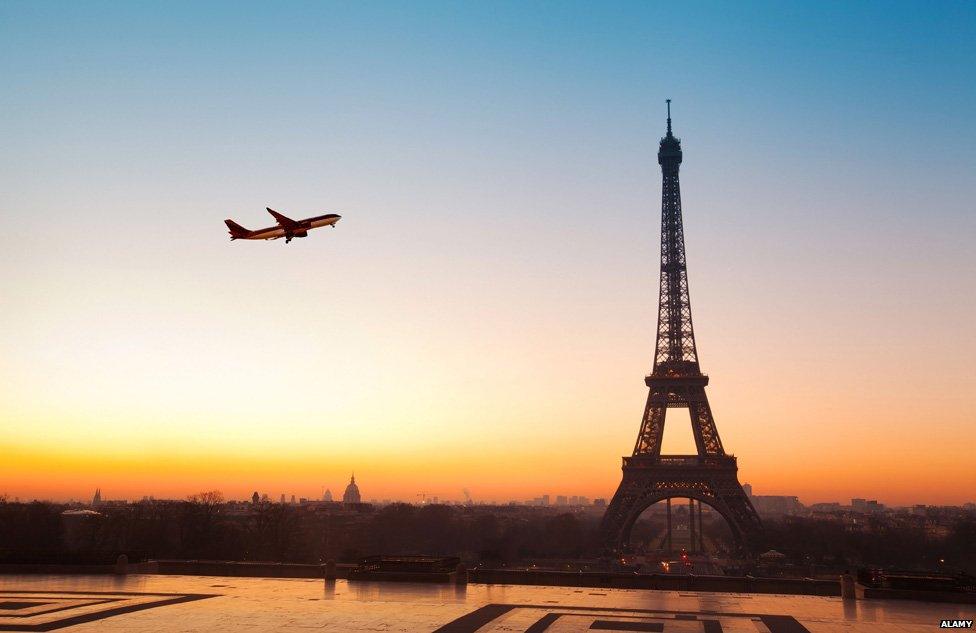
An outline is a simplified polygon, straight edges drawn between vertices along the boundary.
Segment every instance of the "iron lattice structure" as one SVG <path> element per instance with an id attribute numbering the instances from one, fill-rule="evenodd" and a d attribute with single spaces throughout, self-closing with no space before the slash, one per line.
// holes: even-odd
<path id="1" fill-rule="evenodd" d="M 623 458 L 623 478 L 604 516 L 601 528 L 605 549 L 616 552 L 627 546 L 632 526 L 641 513 L 653 503 L 670 498 L 695 499 L 712 507 L 725 518 L 738 541 L 749 550 L 759 546 L 762 530 L 760 519 L 738 481 L 736 457 L 725 454 L 705 392 L 709 377 L 701 373 L 691 314 L 680 192 L 679 169 L 682 159 L 681 141 L 672 134 L 669 99 L 666 137 L 661 138 L 658 159 L 662 172 L 662 210 L 660 288 L 657 335 L 653 370 L 645 379 L 649 392 L 640 430 L 632 456 Z M 661 449 L 666 413 L 669 408 L 688 408 L 697 451 L 697 455 L 661 455 Z"/>

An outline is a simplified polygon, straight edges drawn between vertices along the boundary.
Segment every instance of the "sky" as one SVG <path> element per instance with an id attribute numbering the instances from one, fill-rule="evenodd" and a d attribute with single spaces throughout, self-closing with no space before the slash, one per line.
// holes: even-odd
<path id="1" fill-rule="evenodd" d="M 655 341 L 661 193 L 656 144 L 664 132 L 666 97 L 684 150 L 681 178 L 691 296 L 700 358 L 721 439 L 756 494 L 797 494 L 804 503 L 865 497 L 891 504 L 955 504 L 976 500 L 976 262 L 976 4 L 963 2 L 675 3 L 490 2 L 235 3 L 8 2 L 0 2 L 0 445 L 0 493 L 12 498 L 82 499 L 101 486 L 103 498 L 182 497 L 205 489 L 230 497 L 337 494 L 354 470 L 365 499 L 417 500 L 421 495 L 494 502 L 561 494 L 611 497 L 638 432 Z M 272 225 L 266 205 L 297 218 L 335 211 L 342 222 L 289 243 L 228 241 L 225 217 L 252 229 Z M 664 449 L 681 453 L 693 445 L 686 411 L 669 412 Z"/>

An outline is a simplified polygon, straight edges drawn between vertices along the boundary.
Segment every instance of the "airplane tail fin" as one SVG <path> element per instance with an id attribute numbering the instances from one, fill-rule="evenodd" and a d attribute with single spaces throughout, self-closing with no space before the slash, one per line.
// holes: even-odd
<path id="1" fill-rule="evenodd" d="M 248 236 L 252 232 L 230 219 L 226 219 L 225 222 L 229 230 L 232 240 Z"/>

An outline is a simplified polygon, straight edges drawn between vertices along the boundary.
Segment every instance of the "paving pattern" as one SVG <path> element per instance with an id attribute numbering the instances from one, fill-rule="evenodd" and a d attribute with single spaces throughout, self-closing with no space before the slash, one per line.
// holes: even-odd
<path id="1" fill-rule="evenodd" d="M 436 633 L 486 633 L 494 631 L 517 631 L 542 632 L 599 630 L 610 631 L 625 631 L 726 633 L 767 631 L 771 633 L 808 633 L 808 630 L 789 615 L 773 615 L 707 612 L 673 612 L 650 609 L 626 609 L 602 607 L 569 606 L 557 608 L 539 605 L 507 605 L 489 604 L 438 629 Z"/>
<path id="2" fill-rule="evenodd" d="M 941 619 L 973 619 L 974 608 L 964 605 L 892 601 L 845 602 L 837 598 L 751 594 L 617 590 L 473 584 L 465 586 L 402 583 L 326 582 L 319 580 L 135 575 L 127 576 L 0 576 L 0 631 L 68 631 L 72 633 L 119 633 L 310 631 L 358 632 L 369 631 L 440 633 L 568 633 L 588 631 L 649 631 L 667 633 L 856 633 L 862 631 L 919 632 L 937 630 Z"/>
<path id="3" fill-rule="evenodd" d="M 213 597 L 206 594 L 194 594 L 131 592 L 24 590 L 6 590 L 0 590 L 0 630 L 13 631 L 49 631 L 137 611 Z"/>

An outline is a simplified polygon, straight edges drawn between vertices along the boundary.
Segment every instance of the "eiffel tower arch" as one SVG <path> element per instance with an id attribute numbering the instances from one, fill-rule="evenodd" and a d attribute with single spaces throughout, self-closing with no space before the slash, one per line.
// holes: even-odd
<path id="1" fill-rule="evenodd" d="M 736 457 L 725 452 L 705 392 L 709 379 L 700 369 L 691 315 L 678 171 L 682 159 L 681 142 L 673 134 L 668 100 L 667 134 L 661 139 L 658 157 L 663 175 L 660 286 L 657 336 L 653 371 L 644 379 L 649 391 L 641 426 L 632 456 L 623 458 L 622 480 L 604 515 L 600 530 L 603 546 L 608 551 L 620 551 L 628 545 L 632 526 L 645 509 L 657 502 L 675 498 L 685 498 L 709 505 L 725 519 L 741 547 L 755 551 L 762 543 L 762 523 L 738 480 Z M 676 407 L 689 410 L 697 453 L 692 455 L 661 455 L 661 445 L 667 411 Z"/>
<path id="2" fill-rule="evenodd" d="M 762 530 L 760 521 L 737 480 L 735 458 L 731 456 L 699 459 L 695 456 L 666 456 L 656 460 L 648 460 L 638 457 L 624 458 L 623 478 L 604 516 L 601 531 L 605 550 L 615 552 L 625 549 L 629 543 L 631 530 L 635 522 L 646 509 L 659 502 L 674 499 L 691 499 L 710 507 L 726 521 L 735 540 L 744 550 L 755 551 L 760 547 Z"/>

